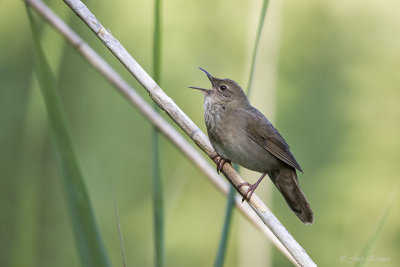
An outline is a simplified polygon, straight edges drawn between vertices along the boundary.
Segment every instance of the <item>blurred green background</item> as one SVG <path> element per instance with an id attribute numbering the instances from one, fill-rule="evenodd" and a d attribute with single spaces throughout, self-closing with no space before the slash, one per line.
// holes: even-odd
<path id="1" fill-rule="evenodd" d="M 268 201 L 269 195 L 258 193 L 269 202 L 276 215 L 319 266 L 352 266 L 372 236 L 386 207 L 391 203 L 391 208 L 378 240 L 369 254 L 368 266 L 399 266 L 400 232 L 398 163 L 400 159 L 400 1 L 322 1 L 275 1 L 269 6 L 255 74 L 254 93 L 265 90 L 273 90 L 272 97 L 252 101 L 256 107 L 268 110 L 264 115 L 274 119 L 275 125 L 291 146 L 293 152 L 305 172 L 299 179 L 315 213 L 315 223 L 305 227 L 292 213 L 276 189 L 271 189 L 272 201 Z M 33 49 L 29 25 L 22 1 L 2 0 L 0 4 L 0 196 L 0 266 L 80 266 L 65 205 L 43 102 L 34 73 Z M 118 205 L 128 266 L 150 266 L 154 265 L 151 193 L 151 125 L 56 33 L 47 25 L 43 25 L 43 45 L 58 81 L 64 107 L 103 238 L 113 265 L 122 266 L 122 260 L 113 202 L 114 195 Z M 208 81 L 197 68 L 201 66 L 217 77 L 234 79 L 245 88 L 261 1 L 194 1 L 174 0 L 163 3 L 163 50 L 162 82 L 164 91 L 205 131 L 201 94 L 188 90 L 187 86 L 208 86 Z M 225 199 L 181 153 L 162 137 L 161 142 L 161 166 L 165 189 L 166 241 L 166 266 L 212 266 L 217 249 L 224 216 Z M 147 71 L 151 72 L 153 1 L 87 1 L 89 8 Z M 75 30 L 104 57 L 149 101 L 148 95 L 99 41 L 62 1 L 49 1 L 50 6 Z M 242 253 L 243 238 L 252 226 L 238 222 L 239 213 L 235 213 L 225 266 L 246 266 L 246 254 Z M 291 266 L 274 247 L 271 256 L 256 266 Z M 274 81 L 270 89 L 258 85 L 267 78 Z M 273 56 L 266 53 L 270 43 L 276 44 Z M 258 234 L 257 238 L 268 244 L 263 235 Z"/>

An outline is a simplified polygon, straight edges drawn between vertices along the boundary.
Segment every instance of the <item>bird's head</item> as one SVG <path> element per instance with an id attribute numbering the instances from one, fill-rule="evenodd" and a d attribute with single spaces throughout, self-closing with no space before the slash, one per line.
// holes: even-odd
<path id="1" fill-rule="evenodd" d="M 222 79 L 215 77 L 210 74 L 204 69 L 200 68 L 206 74 L 210 81 L 212 85 L 212 89 L 208 89 L 197 87 L 188 87 L 194 89 L 201 90 L 206 99 L 212 98 L 213 102 L 217 102 L 222 104 L 239 105 L 243 105 L 248 104 L 247 98 L 241 87 L 234 81 L 229 79 Z"/>

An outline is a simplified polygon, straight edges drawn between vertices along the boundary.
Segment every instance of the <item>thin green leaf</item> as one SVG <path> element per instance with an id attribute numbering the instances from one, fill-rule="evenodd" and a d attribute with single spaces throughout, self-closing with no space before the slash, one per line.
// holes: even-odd
<path id="1" fill-rule="evenodd" d="M 114 207 L 116 219 L 117 226 L 118 230 L 118 234 L 120 239 L 121 250 L 123 263 L 123 267 L 126 267 L 126 257 L 124 244 L 122 232 L 120 223 L 119 218 L 118 208 L 116 203 L 115 194 L 114 197 Z"/>
<path id="2" fill-rule="evenodd" d="M 153 73 L 154 79 L 160 86 L 161 78 L 161 46 L 162 42 L 161 21 L 161 4 L 162 4 L 161 0 L 155 0 L 154 5 L 154 24 L 153 45 Z"/>
<path id="3" fill-rule="evenodd" d="M 152 147 L 153 147 L 152 152 L 153 180 L 152 187 L 153 209 L 154 231 L 155 253 L 155 266 L 161 267 L 165 265 L 164 225 L 164 212 L 163 193 L 163 189 L 161 177 L 160 173 L 159 150 L 159 135 L 157 129 L 153 128 L 153 132 L 152 134 L 153 138 Z"/>
<path id="4" fill-rule="evenodd" d="M 371 237 L 365 245 L 361 253 L 358 258 L 361 259 L 356 263 L 355 267 L 362 267 L 366 265 L 369 260 L 370 255 L 371 257 L 371 252 L 377 243 L 380 235 L 382 231 L 391 207 L 393 202 L 394 196 L 396 195 L 397 191 L 396 189 L 396 193 L 393 194 L 385 208 L 382 212 L 379 220 L 373 233 Z"/>
<path id="5" fill-rule="evenodd" d="M 56 82 L 48 63 L 46 60 L 38 38 L 38 29 L 30 9 L 26 7 L 31 27 L 36 57 L 36 69 L 39 83 L 48 114 L 49 125 L 54 142 L 61 171 L 61 182 L 65 195 L 66 204 L 69 211 L 76 242 L 81 261 L 82 266 L 110 266 L 106 251 L 104 247 L 102 239 L 99 233 L 93 210 L 91 206 L 90 199 L 84 183 L 84 179 L 75 154 L 61 107 L 56 88 Z"/>
<path id="6" fill-rule="evenodd" d="M 252 58 L 251 62 L 250 69 L 249 77 L 247 87 L 247 95 L 250 99 L 252 86 L 254 71 L 256 58 L 261 34 L 265 19 L 267 9 L 269 1 L 268 0 L 264 0 L 263 3 L 261 10 L 256 37 L 252 54 Z"/>
<path id="7" fill-rule="evenodd" d="M 230 185 L 228 194 L 224 221 L 223 228 L 220 240 L 220 242 L 215 262 L 214 263 L 214 267 L 222 267 L 223 265 L 226 253 L 229 234 L 230 225 L 231 225 L 233 211 L 235 199 L 235 192 L 236 192 L 235 188 L 231 185 Z M 237 172 L 239 172 L 240 166 L 236 164 L 233 164 L 233 166 Z"/>
<path id="8" fill-rule="evenodd" d="M 25 266 L 36 266 L 39 259 L 38 254 L 38 245 L 40 234 L 40 219 L 39 217 L 41 205 L 40 196 L 45 192 L 42 185 L 45 174 L 42 167 L 43 158 L 33 156 L 40 151 L 44 151 L 47 128 L 36 131 L 37 125 L 46 120 L 45 116 L 39 115 L 38 107 L 41 106 L 40 89 L 36 79 L 36 72 L 33 67 L 32 72 L 29 76 L 30 84 L 27 89 L 26 102 L 19 103 L 26 106 L 23 113 L 23 136 L 17 151 L 20 156 L 20 160 L 25 167 L 17 169 L 18 173 L 19 181 L 16 186 L 15 199 L 16 204 L 15 215 L 15 235 L 11 247 L 10 258 L 8 266 L 12 267 Z M 55 39 L 58 41 L 51 44 L 51 56 L 53 60 L 54 72 L 57 74 L 61 64 L 65 41 L 61 39 Z M 44 42 L 52 40 L 57 33 L 51 27 L 44 27 L 40 33 L 40 41 Z M 68 21 L 71 13 L 70 11 L 63 16 L 66 21 Z M 21 251 L 24 251 L 24 256 L 21 258 Z"/>
<path id="9" fill-rule="evenodd" d="M 156 127 L 153 127 L 152 134 L 152 168 L 153 166 L 152 180 L 153 188 L 152 188 L 154 231 L 155 253 L 155 266 L 161 267 L 165 266 L 165 252 L 164 229 L 164 214 L 163 191 L 160 169 L 159 148 L 159 132 Z M 161 0 L 155 0 L 154 5 L 154 24 L 153 47 L 153 71 L 154 79 L 160 86 L 161 78 L 161 6 Z M 154 103 L 154 108 L 158 111 L 158 106 Z"/>
<path id="10" fill-rule="evenodd" d="M 235 188 L 231 185 L 230 186 L 227 201 L 225 214 L 224 223 L 219 246 L 216 259 L 214 265 L 216 267 L 222 267 L 223 265 L 226 253 L 229 233 L 231 223 L 235 197 L 235 192 L 236 192 Z"/>

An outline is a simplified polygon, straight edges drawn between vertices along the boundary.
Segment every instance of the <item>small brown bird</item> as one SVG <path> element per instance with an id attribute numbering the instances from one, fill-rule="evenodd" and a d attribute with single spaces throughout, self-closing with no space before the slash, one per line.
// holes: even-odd
<path id="1" fill-rule="evenodd" d="M 221 158 L 217 166 L 217 172 L 221 170 L 225 162 L 232 162 L 254 171 L 264 173 L 255 184 L 244 183 L 239 186 L 250 186 L 243 199 L 250 199 L 258 185 L 267 173 L 285 199 L 291 209 L 303 223 L 313 223 L 313 213 L 304 194 L 300 188 L 297 176 L 296 170 L 303 171 L 290 151 L 290 147 L 279 133 L 263 114 L 251 105 L 241 87 L 234 80 L 217 78 L 211 75 L 205 69 L 200 68 L 208 77 L 212 85 L 212 89 L 207 89 L 196 87 L 189 87 L 200 90 L 204 93 L 204 116 L 209 138 L 212 145 Z"/>

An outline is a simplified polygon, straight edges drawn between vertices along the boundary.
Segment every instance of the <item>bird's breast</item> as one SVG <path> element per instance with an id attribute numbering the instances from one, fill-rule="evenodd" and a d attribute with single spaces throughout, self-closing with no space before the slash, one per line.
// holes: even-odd
<path id="1" fill-rule="evenodd" d="M 245 123 L 241 117 L 234 110 L 227 110 L 227 107 L 219 103 L 213 103 L 210 101 L 205 101 L 204 107 L 205 111 L 204 116 L 208 134 L 210 141 L 217 153 L 225 159 L 237 163 L 237 158 L 242 156 L 245 149 L 242 145 L 246 142 L 248 137 L 245 132 Z"/>
<path id="2" fill-rule="evenodd" d="M 280 161 L 265 149 L 249 138 L 246 129 L 247 121 L 243 114 L 238 110 L 227 110 L 227 108 L 218 103 L 213 103 L 210 101 L 204 101 L 204 108 L 205 111 L 204 116 L 208 134 L 211 143 L 218 154 L 225 159 L 231 161 L 249 169 L 260 172 L 263 172 L 267 170 L 274 169 L 280 165 Z"/>

